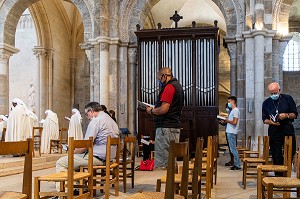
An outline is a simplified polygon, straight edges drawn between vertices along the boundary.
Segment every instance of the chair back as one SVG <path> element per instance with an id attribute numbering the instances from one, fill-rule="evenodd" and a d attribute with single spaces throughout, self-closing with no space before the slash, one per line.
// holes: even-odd
<path id="1" fill-rule="evenodd" d="M 251 145 L 252 139 L 251 141 L 251 136 L 250 134 L 247 138 L 246 144 L 245 148 L 249 150 L 251 149 Z"/>
<path id="2" fill-rule="evenodd" d="M 68 181 L 67 186 L 68 190 L 68 194 L 67 198 L 73 198 L 74 180 L 74 149 L 77 148 L 87 148 L 88 150 L 88 154 L 87 152 L 88 158 L 88 173 L 91 175 L 93 175 L 93 137 L 89 137 L 89 139 L 87 140 L 74 140 L 74 137 L 70 137 L 69 139 L 68 158 Z M 88 186 L 89 184 L 89 186 L 93 184 L 93 179 L 91 178 L 89 178 Z M 93 197 L 93 193 L 90 193 L 91 198 Z"/>
<path id="3" fill-rule="evenodd" d="M 198 186 L 198 177 L 199 175 L 201 179 L 202 173 L 202 164 L 203 150 L 203 146 L 204 140 L 198 137 L 197 139 L 196 146 L 195 157 L 194 168 L 192 172 L 193 172 L 192 179 L 192 199 L 196 199 L 198 198 L 198 194 L 201 193 L 201 187 Z"/>
<path id="4" fill-rule="evenodd" d="M 2 131 L 1 142 L 5 142 L 6 131 L 6 127 L 5 129 L 4 127 Z"/>
<path id="5" fill-rule="evenodd" d="M 0 145 L 0 155 L 20 154 L 25 154 L 25 159 L 23 176 L 23 180 L 22 193 L 27 195 L 28 199 L 31 199 L 32 195 L 32 158 L 33 146 L 32 142 L 33 142 L 31 138 L 29 138 L 25 141 L 9 142 L 1 142 Z"/>
<path id="6" fill-rule="evenodd" d="M 32 132 L 32 138 L 36 137 L 40 137 L 42 135 L 43 127 L 33 127 Z M 39 132 L 38 133 L 38 134 L 35 133 Z"/>
<path id="7" fill-rule="evenodd" d="M 178 157 L 183 157 L 183 167 L 182 174 L 180 191 L 180 195 L 185 196 L 183 197 L 187 198 L 188 190 L 188 182 L 189 162 L 189 143 L 187 142 L 182 142 L 176 143 L 173 139 L 170 143 L 169 150 L 168 162 L 167 171 L 167 175 L 165 191 L 165 199 L 174 199 L 174 190 L 175 184 L 174 185 L 175 164 L 175 159 Z"/>
<path id="8" fill-rule="evenodd" d="M 125 138 L 124 136 L 124 146 L 122 154 L 122 160 L 124 161 L 122 161 L 124 165 L 126 165 L 126 161 L 129 156 L 131 161 L 135 162 L 135 155 L 136 141 L 136 137 L 134 136 L 128 137 L 130 136 L 126 136 Z"/>
<path id="9" fill-rule="evenodd" d="M 106 163 L 108 163 L 112 161 L 112 153 L 111 155 L 112 150 L 112 146 L 116 147 L 115 150 L 116 148 L 115 161 L 118 165 L 119 163 L 119 157 L 118 159 L 120 152 L 120 137 L 116 138 L 113 138 L 110 136 L 107 137 L 106 154 Z M 105 164 L 108 165 L 108 169 L 109 168 L 109 164 Z"/>
<path id="10" fill-rule="evenodd" d="M 258 157 L 260 157 L 261 151 L 261 141 L 262 137 L 260 136 L 258 136 L 258 140 L 257 145 L 258 143 L 257 150 L 259 154 Z"/>
<path id="11" fill-rule="evenodd" d="M 263 152 L 262 157 L 265 161 L 266 166 L 269 162 L 269 136 L 263 136 Z"/>
<path id="12" fill-rule="evenodd" d="M 287 176 L 290 177 L 291 175 L 292 159 L 292 136 L 285 136 L 284 147 L 284 165 L 287 166 Z"/>

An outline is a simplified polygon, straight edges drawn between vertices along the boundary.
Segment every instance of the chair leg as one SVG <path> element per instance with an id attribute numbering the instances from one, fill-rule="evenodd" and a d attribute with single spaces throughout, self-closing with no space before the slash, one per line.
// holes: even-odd
<path id="1" fill-rule="evenodd" d="M 134 164 L 133 162 L 131 165 L 131 176 L 132 188 L 134 188 L 134 178 L 135 176 L 134 175 L 135 171 Z"/>
<path id="2" fill-rule="evenodd" d="M 243 189 L 246 189 L 246 182 L 247 168 L 247 161 L 244 161 L 243 164 Z"/>
<path id="3" fill-rule="evenodd" d="M 119 167 L 118 167 L 114 170 L 115 176 L 115 184 L 114 182 L 115 186 L 115 195 L 118 196 L 119 196 Z"/>
<path id="4" fill-rule="evenodd" d="M 128 165 L 124 164 L 122 169 L 123 175 L 123 189 L 125 194 L 127 190 L 126 188 L 128 187 L 126 187 L 127 183 L 126 181 L 127 177 L 127 169 L 126 171 L 127 166 Z"/>
<path id="5" fill-rule="evenodd" d="M 161 190 L 161 179 L 157 179 L 156 192 L 160 192 Z"/>
<path id="6" fill-rule="evenodd" d="M 35 177 L 34 180 L 34 199 L 39 199 L 40 197 L 39 198 L 40 186 L 40 181 L 37 179 L 40 177 Z"/>
<path id="7" fill-rule="evenodd" d="M 259 168 L 257 170 L 257 199 L 262 199 L 262 170 L 263 169 Z"/>
<path id="8" fill-rule="evenodd" d="M 274 189 L 273 184 L 267 184 L 266 189 L 267 187 L 267 199 L 273 199 L 273 187 Z"/>

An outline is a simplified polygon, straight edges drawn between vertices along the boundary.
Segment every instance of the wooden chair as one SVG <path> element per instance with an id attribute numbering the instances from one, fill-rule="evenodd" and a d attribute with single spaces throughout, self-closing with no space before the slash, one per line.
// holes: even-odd
<path id="1" fill-rule="evenodd" d="M 188 178 L 189 154 L 188 150 L 189 144 L 190 143 L 186 142 L 175 143 L 175 141 L 171 141 L 170 143 L 168 160 L 167 173 L 167 178 L 165 190 L 165 193 L 161 192 L 147 192 L 137 193 L 126 198 L 131 199 L 152 198 L 156 198 L 173 199 L 171 198 L 180 199 L 187 198 L 188 190 Z M 175 173 L 176 167 L 175 163 L 176 157 L 183 157 L 183 166 L 181 178 L 180 195 L 175 195 Z"/>
<path id="2" fill-rule="evenodd" d="M 244 153 L 245 151 L 249 151 L 251 148 L 251 137 L 250 134 L 247 138 L 245 147 L 244 145 L 243 145 L 239 147 L 239 146 L 237 147 L 238 153 L 240 158 L 243 158 L 244 157 Z"/>
<path id="3" fill-rule="evenodd" d="M 6 131 L 6 127 L 5 129 L 4 127 L 2 131 L 1 142 L 5 142 Z"/>
<path id="4" fill-rule="evenodd" d="M 109 199 L 110 192 L 109 191 L 110 185 L 113 184 L 115 189 L 115 195 L 118 196 L 119 194 L 119 164 L 120 142 L 120 137 L 116 138 L 111 138 L 111 136 L 107 136 L 106 154 L 106 158 L 105 165 L 101 165 L 101 166 L 94 165 L 92 169 L 93 171 L 93 189 L 95 190 L 99 189 L 100 190 L 104 190 L 105 194 L 105 199 Z M 113 160 L 111 152 L 111 147 L 114 147 L 112 146 L 116 147 L 116 158 Z M 81 172 L 85 171 L 88 167 L 80 167 Z M 81 191 L 80 194 L 82 193 Z"/>
<path id="5" fill-rule="evenodd" d="M 0 198 L 6 199 L 11 198 L 15 199 L 19 198 L 24 199 L 22 198 L 31 199 L 32 197 L 32 150 L 33 152 L 32 143 L 32 139 L 28 137 L 27 141 L 11 142 L 1 142 L 0 145 L 0 155 L 21 154 L 25 154 L 25 159 L 23 176 L 23 180 L 22 193 L 14 192 L 0 192 Z"/>
<path id="6" fill-rule="evenodd" d="M 37 149 L 39 153 L 39 156 L 41 156 L 41 137 L 43 129 L 43 127 L 33 127 L 32 133 L 33 145 L 33 155 L 35 158 L 35 149 Z"/>
<path id="7" fill-rule="evenodd" d="M 287 136 L 285 137 L 284 148 L 284 164 L 282 165 L 258 165 L 257 168 L 258 172 L 257 185 L 257 195 L 258 199 L 260 199 L 263 197 L 262 194 L 262 179 L 267 176 L 265 175 L 269 172 L 283 172 L 285 177 L 291 177 L 292 157 L 292 136 Z"/>
<path id="8" fill-rule="evenodd" d="M 122 177 L 123 182 L 123 186 L 124 192 L 125 194 L 127 190 L 126 188 L 127 188 L 126 184 L 127 178 L 131 178 L 132 189 L 133 187 L 134 189 L 134 180 L 135 162 L 135 153 L 136 141 L 136 137 L 124 137 L 124 146 L 122 152 L 122 157 L 120 160 L 120 180 Z M 130 170 L 130 172 L 129 173 L 126 171 Z M 128 166 L 129 164 L 129 168 Z"/>
<path id="9" fill-rule="evenodd" d="M 35 188 L 34 193 L 35 199 L 47 197 L 51 196 L 55 196 L 66 197 L 71 199 L 76 198 L 93 198 L 93 177 L 92 173 L 93 161 L 93 138 L 91 137 L 87 140 L 74 140 L 74 137 L 70 137 L 68 152 L 68 172 L 61 172 L 47 175 L 43 176 L 35 177 Z M 88 148 L 88 172 L 74 172 L 74 148 Z M 40 189 L 41 183 L 42 181 L 51 182 L 49 181 L 56 182 L 60 182 L 60 192 L 41 192 Z M 73 195 L 73 189 L 75 188 L 86 189 L 87 187 L 88 191 L 82 195 L 77 197 Z M 83 179 L 87 179 L 88 185 L 74 185 L 74 182 L 82 180 Z M 68 187 L 66 192 L 65 187 Z M 67 185 L 64 184 L 67 182 Z"/>
<path id="10" fill-rule="evenodd" d="M 244 151 L 244 155 L 243 158 L 254 157 L 258 158 L 260 154 L 261 148 L 261 142 L 262 136 L 258 136 L 257 145 L 257 150 L 248 150 Z"/>
<path id="11" fill-rule="evenodd" d="M 56 149 L 57 149 L 58 153 L 62 153 L 62 144 L 68 144 L 68 129 L 66 128 L 61 128 L 59 131 L 59 139 L 51 139 L 50 142 L 50 155 L 51 153 L 53 148 Z"/>
<path id="12" fill-rule="evenodd" d="M 262 157 L 254 158 L 249 157 L 242 160 L 243 162 L 243 178 L 242 180 L 243 188 L 246 189 L 246 178 L 257 177 L 257 165 L 262 164 L 268 164 L 269 150 L 269 137 L 267 136 L 263 136 L 263 152 Z"/>
<path id="13" fill-rule="evenodd" d="M 195 159 L 194 158 L 193 162 L 189 163 L 189 170 L 190 170 L 192 174 L 189 174 L 188 179 L 189 186 L 190 185 L 192 185 L 193 194 L 191 195 L 196 195 L 196 191 L 198 194 L 198 190 L 201 191 L 201 182 L 202 168 L 203 144 L 204 140 L 198 137 L 197 140 L 196 146 L 196 150 Z M 183 167 L 181 166 L 178 173 L 175 172 L 174 184 L 175 182 L 176 187 L 180 187 L 182 175 L 182 171 Z M 157 178 L 156 192 L 160 192 L 161 190 L 161 184 L 165 184 L 167 181 L 167 175 L 165 175 L 158 179 Z M 196 189 L 196 187 L 193 187 L 197 185 L 198 185 Z"/>

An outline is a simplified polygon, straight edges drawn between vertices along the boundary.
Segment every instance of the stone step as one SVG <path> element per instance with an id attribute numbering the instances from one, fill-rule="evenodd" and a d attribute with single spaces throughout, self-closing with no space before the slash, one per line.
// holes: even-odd
<path id="1" fill-rule="evenodd" d="M 4 156 L 0 157 L 0 177 L 3 176 L 11 175 L 21 173 L 23 173 L 24 165 L 24 157 L 21 157 Z M 67 155 L 65 154 L 42 154 L 42 156 L 38 157 L 34 157 L 32 163 L 33 161 L 33 171 L 55 167 L 56 162 L 60 157 L 65 156 Z"/>

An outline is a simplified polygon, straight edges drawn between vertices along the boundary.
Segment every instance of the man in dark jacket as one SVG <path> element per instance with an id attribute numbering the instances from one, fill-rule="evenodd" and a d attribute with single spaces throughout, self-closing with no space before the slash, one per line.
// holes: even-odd
<path id="1" fill-rule="evenodd" d="M 147 113 L 153 115 L 154 125 L 156 129 L 155 146 L 155 167 L 158 168 L 166 167 L 168 160 L 168 150 L 171 139 L 179 143 L 180 131 L 180 118 L 184 99 L 182 86 L 177 79 L 173 77 L 172 73 L 170 68 L 165 67 L 160 69 L 157 75 L 157 79 L 159 80 L 160 88 L 159 95 L 154 108 L 150 107 L 147 107 Z"/>

